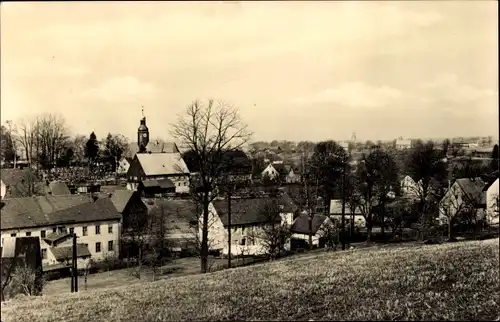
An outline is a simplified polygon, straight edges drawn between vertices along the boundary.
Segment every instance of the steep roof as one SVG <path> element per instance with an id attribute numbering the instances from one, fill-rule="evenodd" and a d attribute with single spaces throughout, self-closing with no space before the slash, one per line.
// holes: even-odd
<path id="1" fill-rule="evenodd" d="M 65 182 L 59 181 L 54 181 L 50 182 L 47 188 L 47 192 L 49 192 L 53 195 L 67 195 L 71 194 L 71 193 L 68 187 Z"/>
<path id="2" fill-rule="evenodd" d="M 175 142 L 172 142 L 160 140 L 153 140 L 148 143 L 146 150 L 151 152 L 154 153 L 178 153 L 180 152 Z M 133 142 L 129 144 L 129 148 L 128 155 L 130 156 L 134 156 L 138 151 L 139 153 L 139 148 L 137 142 Z"/>
<path id="3" fill-rule="evenodd" d="M 279 174 L 284 176 L 288 174 L 289 172 L 289 171 L 286 165 L 282 163 L 273 163 L 272 166 Z"/>
<path id="4" fill-rule="evenodd" d="M 134 195 L 135 191 L 131 190 L 118 190 L 114 191 L 110 199 L 113 204 L 114 205 L 116 210 L 120 213 L 122 213 L 132 197 Z"/>
<path id="5" fill-rule="evenodd" d="M 247 198 L 231 199 L 231 225 L 261 224 L 262 223 L 269 222 L 271 216 L 263 210 L 268 202 L 276 198 L 264 197 L 266 198 Z M 228 207 L 227 200 L 214 200 L 212 203 L 225 227 L 228 225 Z M 281 209 L 282 213 L 294 212 L 296 208 L 292 201 L 288 198 L 278 197 L 279 203 L 285 208 Z M 281 221 L 281 217 L 277 216 L 275 219 L 277 223 Z"/>
<path id="6" fill-rule="evenodd" d="M 142 153 L 136 154 L 136 158 L 137 158 L 146 176 L 164 175 L 171 174 L 182 174 L 180 173 L 188 174 L 189 171 L 184 161 L 179 153 Z"/>
<path id="7" fill-rule="evenodd" d="M 309 234 L 309 215 L 305 214 L 301 214 L 300 216 L 296 218 L 291 228 L 291 232 L 294 233 L 305 234 Z M 323 223 L 323 222 L 328 218 L 324 215 L 317 214 L 313 216 L 312 225 L 312 231 L 313 235 L 315 235 Z"/>
<path id="8" fill-rule="evenodd" d="M 62 223 L 72 223 L 119 219 L 120 215 L 109 198 L 98 199 L 94 202 L 89 196 L 75 195 L 63 196 L 43 196 L 20 198 L 7 199 L 3 201 L 4 205 L 0 217 L 2 230 L 17 228 L 37 227 L 41 226 L 54 225 Z"/>
<path id="9" fill-rule="evenodd" d="M 1 179 L 5 184 L 7 186 L 11 186 L 15 185 L 19 182 L 20 182 L 27 170 L 23 169 L 23 170 L 18 168 L 8 169 L 3 169 L 3 167 L 0 171 L 0 175 Z"/>
<path id="10" fill-rule="evenodd" d="M 175 188 L 175 185 L 170 179 L 166 178 L 165 179 L 161 179 L 157 180 L 158 179 L 153 179 L 145 180 L 141 181 L 142 185 L 146 188 L 158 187 L 159 188 L 166 189 L 171 188 Z"/>
<path id="11" fill-rule="evenodd" d="M 68 246 L 64 247 L 51 247 L 50 250 L 56 259 L 57 261 L 61 261 L 68 260 L 72 257 L 73 251 L 72 246 Z M 77 254 L 77 258 L 80 257 L 91 257 L 91 254 L 88 248 L 88 247 L 83 244 L 77 244 L 76 247 Z"/>
<path id="12" fill-rule="evenodd" d="M 486 204 L 486 194 L 482 191 L 485 185 L 484 181 L 480 178 L 462 178 L 456 180 L 456 182 L 467 196 L 469 197 L 469 199 L 477 205 L 481 205 Z"/>

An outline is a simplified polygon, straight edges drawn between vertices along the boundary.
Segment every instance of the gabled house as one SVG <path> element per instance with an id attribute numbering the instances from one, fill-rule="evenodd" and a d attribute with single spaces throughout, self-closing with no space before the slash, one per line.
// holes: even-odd
<path id="1" fill-rule="evenodd" d="M 499 225 L 499 211 L 500 201 L 499 184 L 499 180 L 497 176 L 497 179 L 491 183 L 486 186 L 483 190 L 483 192 L 486 192 L 486 219 L 488 224 L 493 225 Z"/>
<path id="2" fill-rule="evenodd" d="M 66 247 L 66 244 L 59 242 L 66 239 L 67 235 L 75 233 L 78 237 L 78 244 L 86 245 L 93 259 L 97 261 L 101 260 L 108 256 L 118 256 L 121 227 L 121 214 L 117 211 L 110 198 L 94 199 L 86 195 L 72 195 L 52 196 L 43 196 L 7 199 L 2 201 L 1 222 L 1 230 L 2 244 L 9 239 L 19 237 L 39 237 L 43 264 L 45 269 L 51 266 L 60 264 L 56 257 L 51 257 L 48 252 L 53 253 L 51 248 L 62 246 Z"/>
<path id="3" fill-rule="evenodd" d="M 481 178 L 462 178 L 456 180 L 447 190 L 445 194 L 439 203 L 439 214 L 438 221 L 442 224 L 448 224 L 448 217 L 454 217 L 463 214 L 475 215 L 478 220 L 484 218 L 487 204 L 486 197 L 486 192 L 484 191 L 485 183 Z"/>
<path id="4" fill-rule="evenodd" d="M 398 139 L 396 142 L 396 149 L 400 150 L 404 150 L 409 149 L 412 147 L 412 141 L 410 140 Z"/>
<path id="5" fill-rule="evenodd" d="M 261 198 L 240 198 L 231 200 L 231 255 L 257 255 L 267 253 L 266 245 L 270 231 L 277 229 L 283 225 L 287 227 L 291 226 L 293 222 L 294 213 L 299 209 L 282 195 L 274 198 L 267 197 Z M 228 231 L 229 222 L 227 200 L 214 200 L 210 205 L 209 209 L 210 213 L 209 220 L 209 250 L 228 255 Z M 268 205 L 273 202 L 279 204 L 279 213 L 265 210 Z M 201 235 L 202 223 L 200 217 L 199 231 Z M 284 249 L 289 249 L 290 245 L 288 242 Z"/>
<path id="6" fill-rule="evenodd" d="M 319 214 L 315 214 L 312 219 L 312 241 L 313 247 L 324 248 L 327 242 L 327 239 L 329 236 L 329 231 L 335 230 L 335 225 L 331 219 L 324 215 Z M 308 242 L 310 229 L 309 222 L 309 215 L 306 213 L 299 215 L 294 221 L 290 229 L 292 234 L 292 246 L 296 240 L 304 241 Z"/>
<path id="7" fill-rule="evenodd" d="M 264 169 L 262 173 L 262 177 L 267 176 L 273 180 L 278 180 L 282 182 L 291 183 L 295 183 L 300 182 L 300 174 L 299 170 L 290 164 L 286 164 L 280 161 L 271 163 Z"/>
<path id="8" fill-rule="evenodd" d="M 175 195 L 176 187 L 174 183 L 168 178 L 162 179 L 154 179 L 144 180 L 139 183 L 137 190 L 140 191 L 142 198 L 166 197 L 170 195 Z"/>
<path id="9" fill-rule="evenodd" d="M 401 195 L 406 198 L 415 199 L 417 199 L 419 195 L 418 192 L 419 187 L 416 180 L 411 176 L 410 175 L 406 175 L 400 180 L 401 186 Z"/>
<path id="10" fill-rule="evenodd" d="M 356 207 L 353 214 L 348 202 L 345 205 L 345 220 L 346 226 L 349 222 L 354 221 L 353 226 L 356 227 L 362 228 L 366 227 L 366 221 L 359 206 Z M 342 199 L 332 199 L 330 205 L 330 217 L 334 222 L 341 223 L 342 217 Z"/>
<path id="11" fill-rule="evenodd" d="M 180 153 L 139 153 L 135 155 L 127 173 L 128 185 L 129 189 L 136 190 L 140 182 L 148 180 L 155 180 L 168 179 L 175 184 L 176 193 L 189 193 L 189 181 L 190 173 Z"/>
<path id="12" fill-rule="evenodd" d="M 119 162 L 117 170 L 117 172 L 119 175 L 123 175 L 127 174 L 128 170 L 133 159 L 132 157 L 123 157 Z"/>
<path id="13" fill-rule="evenodd" d="M 148 211 L 147 207 L 143 200 L 141 199 L 140 192 L 131 190 L 115 190 L 111 196 L 110 199 L 117 212 L 122 215 L 122 233 L 124 233 L 133 226 L 137 224 L 137 221 L 146 220 Z"/>

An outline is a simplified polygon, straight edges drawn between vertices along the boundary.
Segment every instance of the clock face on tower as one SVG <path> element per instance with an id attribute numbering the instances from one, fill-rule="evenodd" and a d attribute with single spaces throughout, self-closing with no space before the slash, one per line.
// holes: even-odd
<path id="1" fill-rule="evenodd" d="M 147 133 L 143 133 L 142 135 L 145 139 L 147 137 Z"/>

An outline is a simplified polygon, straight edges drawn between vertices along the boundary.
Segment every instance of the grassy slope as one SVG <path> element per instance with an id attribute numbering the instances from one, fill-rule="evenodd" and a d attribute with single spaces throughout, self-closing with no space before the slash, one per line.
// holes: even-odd
<path id="1" fill-rule="evenodd" d="M 486 241 L 381 250 L 358 250 L 323 254 L 203 275 L 181 277 L 157 282 L 86 293 L 51 296 L 25 300 L 16 300 L 2 305 L 2 321 L 155 321 L 178 320 L 342 320 L 423 320 L 489 320 L 498 318 L 500 293 L 499 286 L 499 239 Z"/>

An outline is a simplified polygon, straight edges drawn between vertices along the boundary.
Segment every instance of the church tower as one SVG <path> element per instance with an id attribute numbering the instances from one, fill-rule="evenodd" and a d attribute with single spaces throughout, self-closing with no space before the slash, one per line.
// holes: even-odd
<path id="1" fill-rule="evenodd" d="M 142 109 L 142 113 L 143 117 L 140 122 L 140 125 L 138 129 L 138 141 L 139 153 L 146 153 L 146 146 L 148 145 L 149 141 L 149 130 L 147 126 L 146 125 L 146 118 L 144 115 L 144 109 Z"/>

